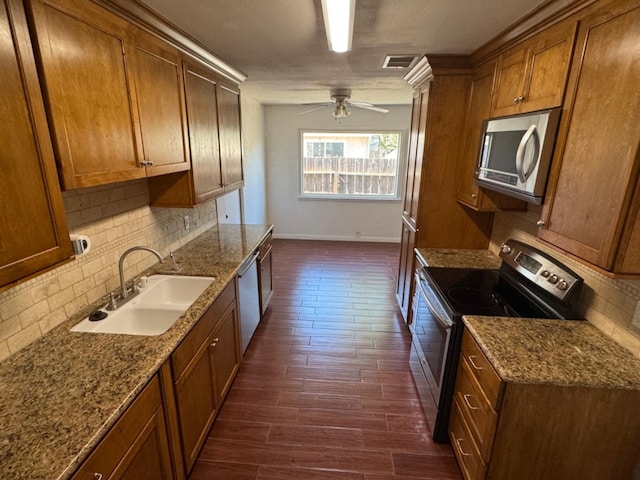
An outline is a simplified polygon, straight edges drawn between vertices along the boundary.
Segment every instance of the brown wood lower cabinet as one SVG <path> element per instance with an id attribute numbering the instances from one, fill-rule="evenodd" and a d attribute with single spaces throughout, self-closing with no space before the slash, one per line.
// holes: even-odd
<path id="1" fill-rule="evenodd" d="M 449 427 L 452 446 L 465 480 L 541 480 L 554 479 L 571 480 L 634 479 L 640 467 L 640 421 L 636 410 L 640 400 L 640 391 L 614 388 L 510 382 L 502 379 L 469 333 L 465 330 Z"/>
<path id="2" fill-rule="evenodd" d="M 161 401 L 161 392 L 158 377 L 154 376 L 150 382 L 75 474 L 72 480 L 144 480 L 171 480 L 175 478 L 173 474 L 163 407 Z"/>
<path id="3" fill-rule="evenodd" d="M 174 382 L 174 390 L 178 429 L 182 447 L 181 455 L 184 459 L 184 469 L 187 473 L 191 470 L 222 403 L 238 370 L 240 362 L 240 348 L 235 284 L 235 280 L 225 289 L 198 322 L 172 355 L 171 360 Z"/>
<path id="4" fill-rule="evenodd" d="M 272 234 L 270 233 L 261 244 L 259 247 L 258 264 L 258 276 L 260 296 L 260 309 L 262 316 L 265 312 L 273 294 L 272 267 Z"/>

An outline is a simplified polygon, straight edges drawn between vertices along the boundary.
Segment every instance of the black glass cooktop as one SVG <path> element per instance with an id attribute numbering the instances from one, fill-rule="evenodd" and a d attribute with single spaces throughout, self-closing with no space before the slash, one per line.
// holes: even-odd
<path id="1" fill-rule="evenodd" d="M 471 315 L 508 316 L 534 318 L 549 318 L 556 315 L 544 310 L 516 289 L 500 276 L 500 270 L 467 269 L 427 267 L 425 271 L 432 285 L 440 297 L 445 299 L 448 308 L 454 316 Z"/>

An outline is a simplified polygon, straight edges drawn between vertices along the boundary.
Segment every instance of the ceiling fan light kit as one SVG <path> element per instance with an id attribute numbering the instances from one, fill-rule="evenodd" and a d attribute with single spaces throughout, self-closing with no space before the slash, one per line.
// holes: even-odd
<path id="1" fill-rule="evenodd" d="M 355 6 L 355 0 L 322 0 L 322 7 L 326 34 L 330 50 L 339 53 L 348 52 L 351 48 L 353 29 Z"/>

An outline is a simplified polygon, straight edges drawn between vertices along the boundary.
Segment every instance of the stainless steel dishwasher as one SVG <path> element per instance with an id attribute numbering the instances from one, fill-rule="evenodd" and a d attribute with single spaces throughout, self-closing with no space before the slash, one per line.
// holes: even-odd
<path id="1" fill-rule="evenodd" d="M 258 252 L 255 252 L 240 268 L 238 275 L 239 303 L 239 307 L 242 341 L 242 351 L 244 353 L 259 323 L 260 319 L 259 293 L 257 263 Z"/>

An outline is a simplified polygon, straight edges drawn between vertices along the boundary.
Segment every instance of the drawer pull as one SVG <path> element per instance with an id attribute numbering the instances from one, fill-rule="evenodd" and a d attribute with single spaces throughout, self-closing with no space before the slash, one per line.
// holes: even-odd
<path id="1" fill-rule="evenodd" d="M 463 398 L 468 408 L 472 410 L 476 410 L 480 407 L 475 407 L 471 405 L 468 399 L 468 397 L 469 397 L 473 396 L 469 394 L 465 394 L 464 393 Z"/>
<path id="2" fill-rule="evenodd" d="M 216 347 L 217 343 L 219 342 L 219 338 L 217 337 L 213 339 L 213 342 L 209 345 L 212 347 Z"/>
<path id="3" fill-rule="evenodd" d="M 469 362 L 470 362 L 474 369 L 479 370 L 483 370 L 483 367 L 481 367 L 477 366 L 473 360 L 475 358 L 477 358 L 473 355 L 472 355 L 468 357 Z"/>
<path id="4" fill-rule="evenodd" d="M 103 476 L 101 473 L 94 473 L 94 479 L 97 480 L 102 480 Z"/>
<path id="5" fill-rule="evenodd" d="M 462 438 L 457 438 L 456 441 L 457 446 L 460 453 L 464 456 L 469 456 L 472 454 L 470 453 L 466 453 L 463 449 L 461 445 Z"/>

